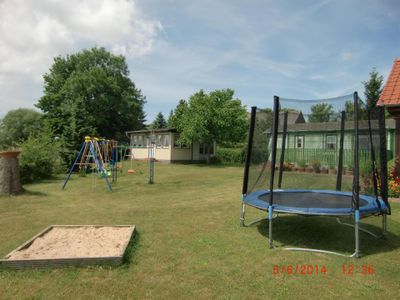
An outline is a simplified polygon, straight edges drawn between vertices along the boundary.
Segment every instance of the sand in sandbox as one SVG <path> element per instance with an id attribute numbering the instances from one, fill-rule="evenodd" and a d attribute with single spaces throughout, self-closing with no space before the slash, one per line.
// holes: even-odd
<path id="1" fill-rule="evenodd" d="M 105 226 L 103 227 L 88 226 L 80 227 L 61 227 L 54 227 L 43 235 L 35 239 L 29 247 L 13 252 L 7 259 L 13 260 L 34 259 L 68 258 L 91 257 L 109 257 L 122 256 L 126 246 L 131 237 L 132 230 L 132 226 L 120 227 Z"/>

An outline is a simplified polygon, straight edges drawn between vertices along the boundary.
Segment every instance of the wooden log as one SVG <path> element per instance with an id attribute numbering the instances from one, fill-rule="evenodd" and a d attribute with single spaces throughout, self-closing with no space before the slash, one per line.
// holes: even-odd
<path id="1" fill-rule="evenodd" d="M 18 159 L 19 151 L 7 151 L 5 152 L 0 152 L 0 194 L 9 194 L 7 195 L 22 193 L 22 187 L 20 181 L 20 175 L 19 170 Z"/>

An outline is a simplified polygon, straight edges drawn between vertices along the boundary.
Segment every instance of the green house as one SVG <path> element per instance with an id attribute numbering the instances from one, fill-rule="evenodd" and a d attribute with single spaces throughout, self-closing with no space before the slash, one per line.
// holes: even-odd
<path id="1" fill-rule="evenodd" d="M 307 123 L 301 112 L 295 112 L 293 111 L 288 113 L 286 140 L 285 160 L 294 163 L 304 162 L 308 164 L 317 160 L 325 167 L 332 167 L 337 165 L 339 151 L 340 135 L 340 122 Z M 353 165 L 354 127 L 354 122 L 346 122 L 344 133 L 344 166 L 352 169 Z M 387 118 L 386 123 L 387 151 L 387 156 L 388 160 L 393 159 L 394 151 L 395 121 Z M 369 151 L 370 147 L 367 135 L 361 135 L 359 140 L 360 146 L 360 152 L 362 159 L 367 160 L 369 156 Z M 277 151 L 277 157 L 280 157 L 282 145 L 282 134 L 278 135 Z M 360 121 L 359 126 L 360 133 L 368 128 L 368 121 Z M 379 145 L 378 135 L 372 136 L 373 144 Z M 279 131 L 282 132 L 282 122 L 281 122 Z M 284 119 L 280 117 L 280 120 Z"/>

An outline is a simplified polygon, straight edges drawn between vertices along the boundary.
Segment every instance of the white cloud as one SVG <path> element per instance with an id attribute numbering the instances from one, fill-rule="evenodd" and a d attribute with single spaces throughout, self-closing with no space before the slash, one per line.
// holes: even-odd
<path id="1" fill-rule="evenodd" d="M 22 78 L 36 82 L 39 88 L 42 76 L 50 67 L 53 57 L 95 46 L 103 46 L 118 54 L 136 58 L 150 53 L 153 48 L 153 43 L 162 29 L 160 22 L 146 18 L 138 8 L 133 0 L 71 0 L 67 1 L 59 0 L 38 0 L 34 1 L 14 0 L 1 0 L 0 8 L 0 90 L 10 83 L 20 82 Z M 9 107 L 15 106 L 15 102 L 22 99 L 13 99 L 13 95 L 12 91 L 6 95 L 2 92 L 0 98 L 2 105 L 7 101 L 14 100 L 14 103 Z M 37 98 L 31 101 L 36 102 Z"/>

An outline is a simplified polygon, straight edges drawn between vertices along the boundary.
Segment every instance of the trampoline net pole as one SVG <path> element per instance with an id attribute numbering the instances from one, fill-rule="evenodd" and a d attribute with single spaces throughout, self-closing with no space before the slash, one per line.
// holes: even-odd
<path id="1" fill-rule="evenodd" d="M 337 179 L 336 186 L 336 190 L 341 192 L 342 186 L 343 164 L 344 141 L 344 137 L 345 121 L 346 115 L 345 111 L 341 111 L 340 134 L 340 143 L 339 148 L 338 167 Z"/>
<path id="2" fill-rule="evenodd" d="M 279 97 L 275 96 L 274 95 L 274 100 L 273 119 L 273 123 L 271 155 L 271 164 L 270 187 L 269 185 L 270 193 L 270 205 L 274 204 L 273 203 L 273 192 L 274 184 L 275 168 L 276 160 L 277 140 L 277 136 L 279 121 Z"/>
<path id="3" fill-rule="evenodd" d="M 246 153 L 245 166 L 243 179 L 242 192 L 241 202 L 242 202 L 240 218 L 240 225 L 244 227 L 245 213 L 245 203 L 244 198 L 247 193 L 248 187 L 249 170 L 251 161 L 251 155 L 253 143 L 254 129 L 255 125 L 256 113 L 257 108 L 253 106 L 251 109 L 251 114 L 249 130 L 248 137 L 247 151 Z"/>
<path id="4" fill-rule="evenodd" d="M 251 161 L 251 155 L 253 143 L 254 130 L 255 126 L 256 112 L 257 108 L 252 106 L 251 111 L 251 116 L 249 130 L 248 137 L 247 152 L 246 150 L 245 166 L 243 180 L 242 191 L 242 195 L 244 195 L 247 193 L 248 187 L 249 170 Z"/>
<path id="5" fill-rule="evenodd" d="M 354 167 L 353 190 L 353 196 L 354 208 L 357 212 L 359 209 L 359 155 L 359 106 L 358 95 L 355 91 L 353 95 L 354 99 L 354 133 L 355 137 L 354 146 Z"/>
<path id="6" fill-rule="evenodd" d="M 277 137 L 279 122 L 279 97 L 275 96 L 274 97 L 274 101 L 273 120 L 272 143 L 271 160 L 271 164 L 270 187 L 270 192 L 269 207 L 268 211 L 269 215 L 269 245 L 271 249 L 273 247 L 272 226 L 272 222 L 273 200 L 273 191 L 274 185 L 275 167 L 276 159 L 277 141 Z"/>
<path id="7" fill-rule="evenodd" d="M 359 211 L 359 156 L 359 100 L 357 92 L 354 92 L 353 96 L 354 98 L 354 133 L 355 137 L 354 148 L 354 167 L 353 190 L 353 199 L 355 206 L 355 213 L 354 217 L 355 221 L 355 257 L 359 257 L 359 248 L 360 244 L 359 237 L 359 222 L 360 218 Z"/>
<path id="8" fill-rule="evenodd" d="M 388 180 L 387 176 L 388 172 L 387 163 L 387 153 L 386 136 L 385 115 L 385 111 L 383 107 L 379 107 L 378 110 L 379 133 L 380 153 L 380 158 L 381 162 L 380 167 L 380 177 L 381 195 L 382 199 L 386 204 L 388 209 L 387 214 L 391 215 L 391 209 L 390 204 L 388 200 Z"/>

